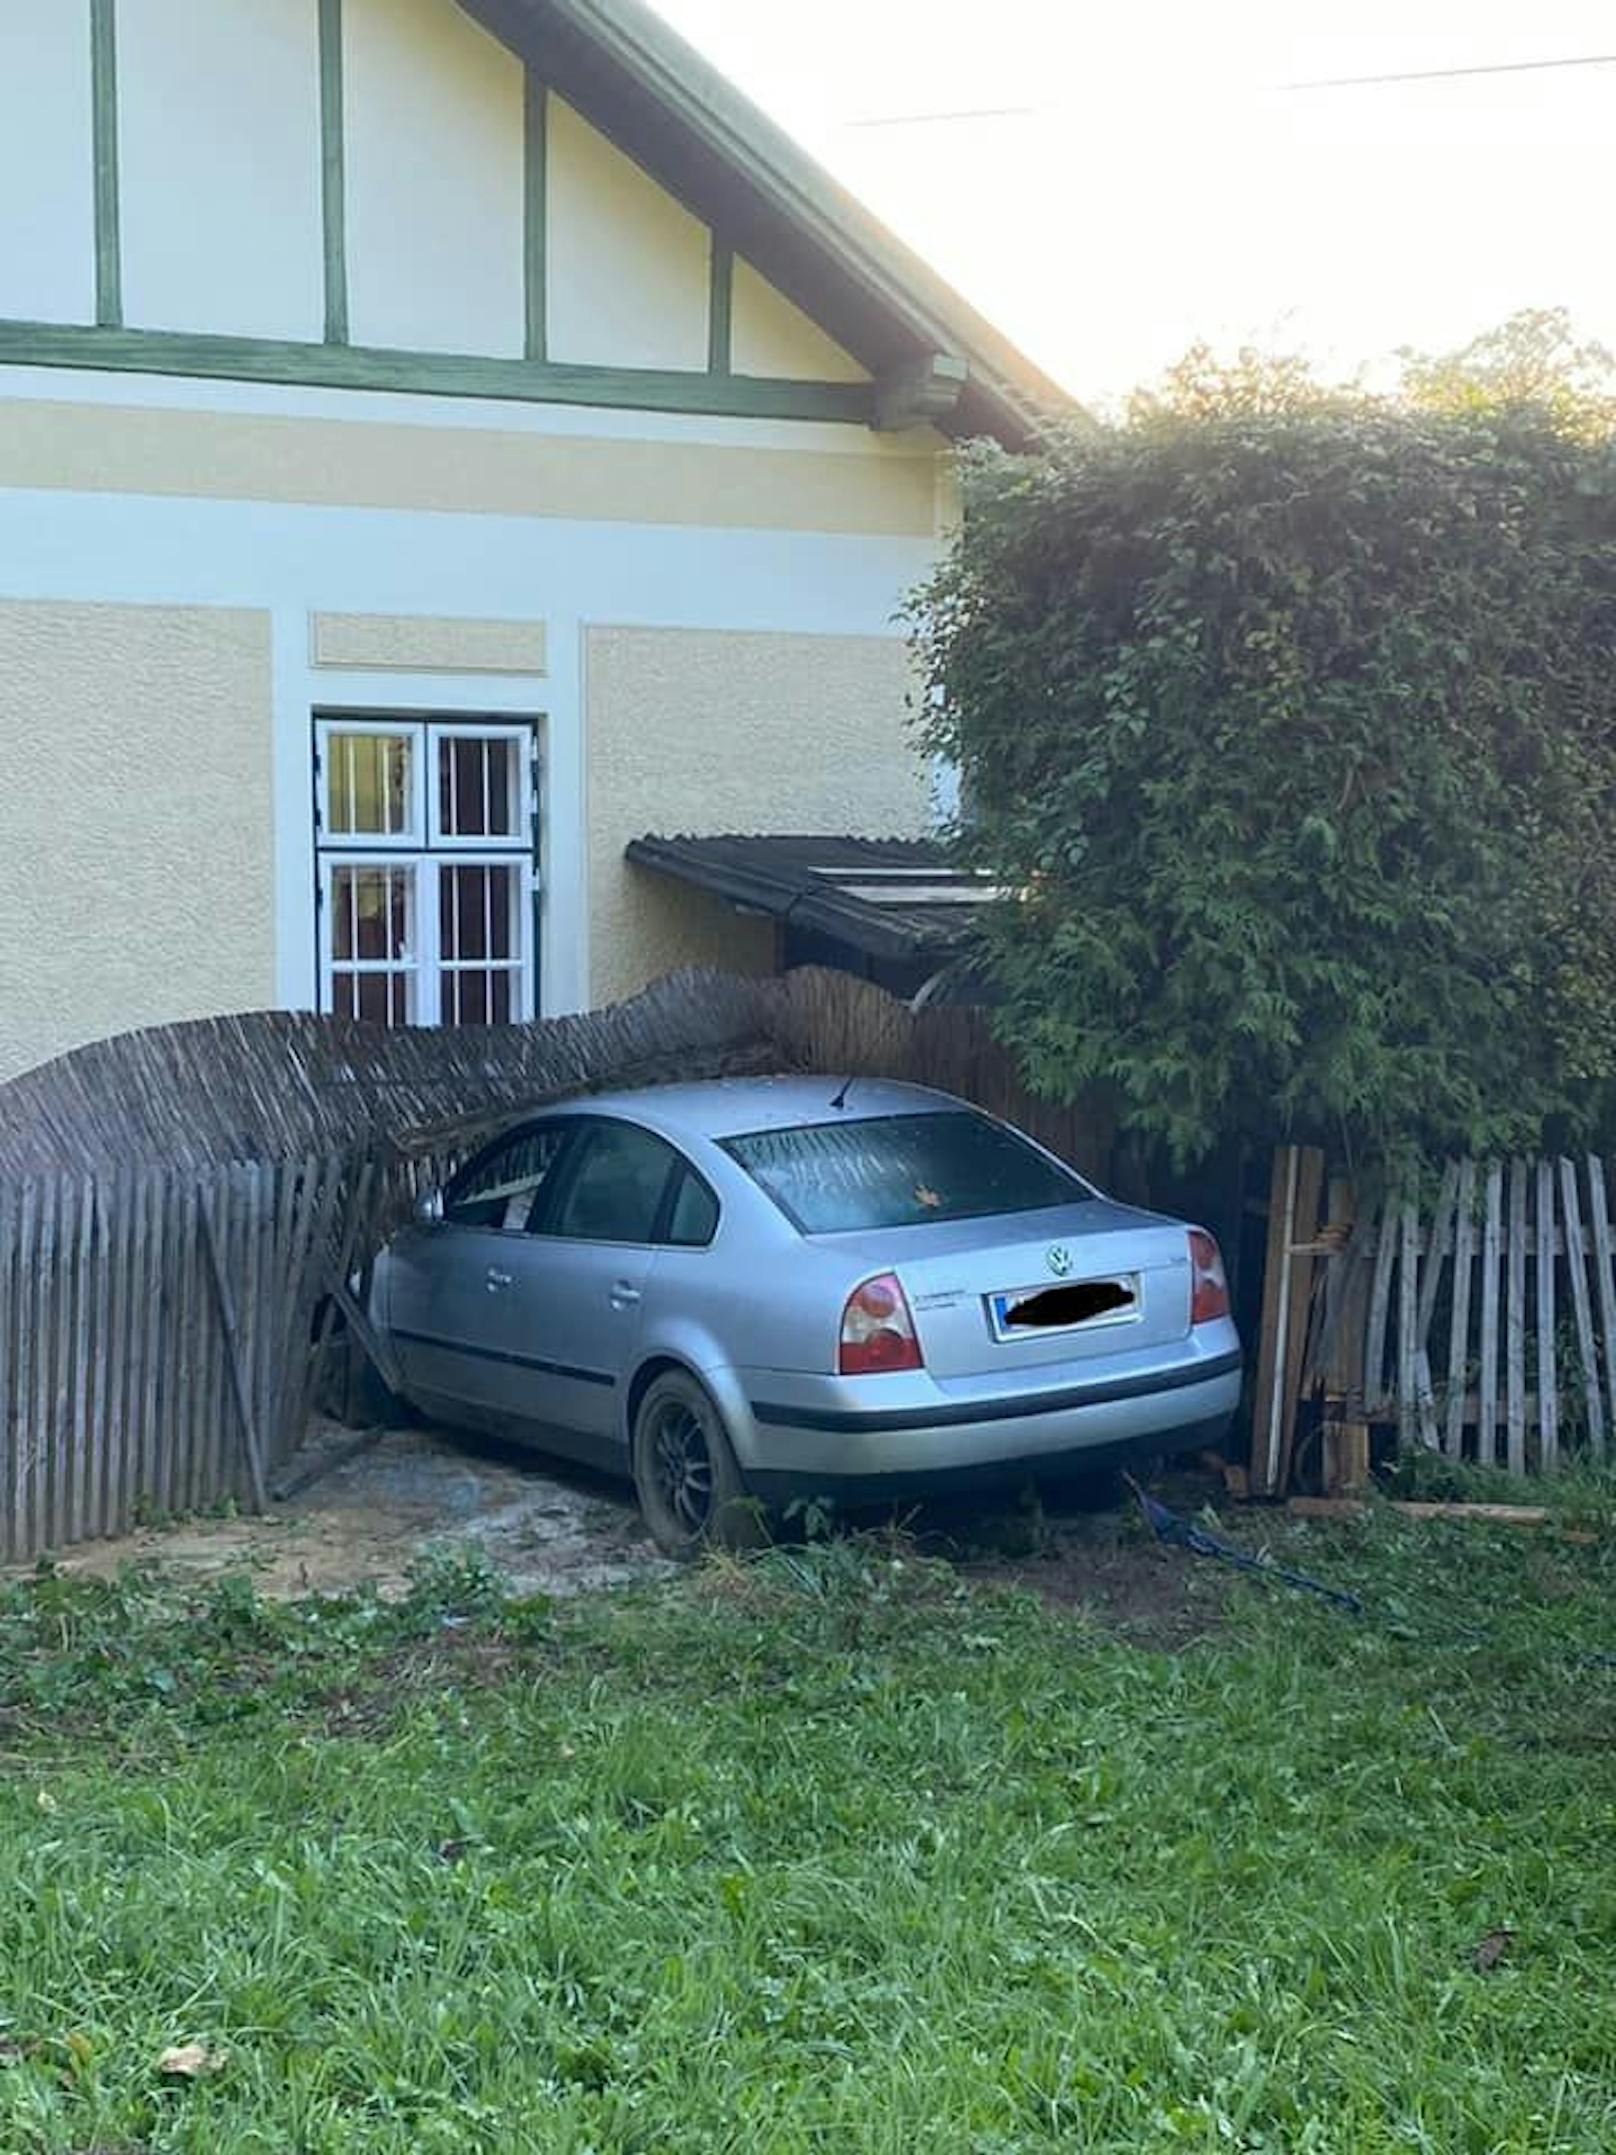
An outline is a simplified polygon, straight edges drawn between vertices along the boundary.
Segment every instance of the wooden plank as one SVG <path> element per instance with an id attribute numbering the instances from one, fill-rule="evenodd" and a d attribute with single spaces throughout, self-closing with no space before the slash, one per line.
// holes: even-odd
<path id="1" fill-rule="evenodd" d="M 78 1178 L 78 1212 L 73 1223 L 73 1277 L 70 1284 L 73 1315 L 61 1442 L 68 1460 L 62 1496 L 69 1544 L 86 1539 L 90 1533 L 90 1492 L 99 1463 L 90 1445 L 90 1396 L 95 1388 L 95 1361 L 90 1350 L 90 1301 L 93 1290 L 97 1227 L 95 1223 L 95 1180 L 87 1173 Z"/>
<path id="2" fill-rule="evenodd" d="M 86 1175 L 78 1179 L 75 1233 L 72 1254 L 71 1306 L 72 1310 L 71 1363 L 65 1407 L 64 1434 L 67 1462 L 64 1493 L 67 1541 L 75 1545 L 92 1533 L 91 1514 L 92 1490 L 100 1465 L 92 1445 L 90 1407 L 97 1380 L 97 1363 L 92 1350 L 92 1321 L 96 1252 L 99 1235 L 95 1178 Z"/>
<path id="3" fill-rule="evenodd" d="M 1418 1297 L 1418 1212 L 1412 1199 L 1405 1199 L 1400 1208 L 1400 1241 L 1398 1288 L 1397 1417 L 1400 1448 L 1410 1448 L 1413 1442 L 1416 1428 L 1416 1337 Z"/>
<path id="4" fill-rule="evenodd" d="M 52 1176 L 42 1185 L 37 1287 L 37 1333 L 34 1398 L 34 1454 L 32 1480 L 33 1553 L 59 1545 L 55 1508 L 56 1360 L 60 1334 L 57 1315 L 60 1217 L 64 1177 Z"/>
<path id="5" fill-rule="evenodd" d="M 1590 1195 L 1590 1225 L 1593 1245 L 1609 1426 L 1616 1429 L 1616 1281 L 1612 1274 L 1613 1249 L 1604 1168 L 1598 1157 L 1590 1155 L 1586 1161 Z"/>
<path id="6" fill-rule="evenodd" d="M 148 1168 L 141 1173 L 136 1184 L 137 1241 L 132 1279 L 133 1307 L 138 1326 L 134 1342 L 135 1362 L 131 1380 L 132 1396 L 138 1400 L 138 1426 L 132 1451 L 137 1474 L 130 1495 L 136 1514 L 160 1510 L 161 1446 L 160 1423 L 163 1332 L 161 1266 L 166 1178 L 161 1168 Z"/>
<path id="7" fill-rule="evenodd" d="M 103 1497 L 101 1534 L 118 1535 L 127 1529 L 129 1508 L 128 1391 L 130 1368 L 130 1257 L 132 1248 L 133 1176 L 121 1169 L 114 1174 L 105 1193 L 107 1257 L 105 1351 L 106 1371 L 103 1392 Z"/>
<path id="8" fill-rule="evenodd" d="M 1574 1164 L 1562 1157 L 1559 1169 L 1567 1268 L 1569 1274 L 1579 1354 L 1582 1364 L 1590 1450 L 1597 1459 L 1605 1456 L 1605 1427 L 1586 1264 L 1586 1251 Z"/>
<path id="9" fill-rule="evenodd" d="M 1369 1469 L 1368 1427 L 1361 1419 L 1362 1389 L 1361 1360 L 1374 1228 L 1374 1205 L 1356 1217 L 1356 1194 L 1349 1180 L 1335 1178 L 1331 1180 L 1327 1234 L 1347 1233 L 1345 1248 L 1329 1264 L 1325 1335 L 1321 1351 L 1321 1379 L 1325 1398 L 1321 1428 L 1321 1471 L 1324 1488 L 1331 1493 L 1350 1493 L 1366 1486 Z"/>
<path id="10" fill-rule="evenodd" d="M 1388 1194 L 1381 1223 L 1371 1290 L 1364 1351 L 1364 1406 L 1366 1418 L 1373 1419 L 1382 1410 L 1388 1396 L 1385 1374 L 1385 1346 L 1393 1272 L 1399 1243 L 1395 1203 Z"/>
<path id="11" fill-rule="evenodd" d="M 1474 1262 L 1475 1163 L 1468 1159 L 1461 1162 L 1455 1197 L 1454 1278 L 1450 1312 L 1448 1373 L 1444 1450 L 1449 1457 L 1460 1458 L 1463 1448 L 1464 1403 L 1467 1390 L 1470 1315 Z"/>
<path id="12" fill-rule="evenodd" d="M 248 1466 L 254 1504 L 260 1514 L 268 1508 L 265 1467 L 244 1347 L 214 1223 L 211 1192 L 200 1188 L 198 1198 L 202 1235 L 212 1278 L 218 1318 L 226 1344 L 231 1379 Z"/>
<path id="13" fill-rule="evenodd" d="M 194 1426 L 196 1341 L 199 1328 L 195 1289 L 195 1268 L 199 1231 L 197 1186 L 188 1171 L 175 1178 L 172 1251 L 174 1322 L 173 1350 L 167 1363 L 170 1375 L 169 1454 L 171 1466 L 169 1510 L 183 1515 L 197 1510 L 199 1495 L 195 1479 Z"/>
<path id="14" fill-rule="evenodd" d="M 1488 1167 L 1482 1247 L 1482 1280 L 1477 1460 L 1486 1466 L 1496 1463 L 1499 1363 L 1499 1305 L 1502 1232 L 1502 1167 L 1496 1164 Z"/>
<path id="15" fill-rule="evenodd" d="M 237 1322 L 241 1327 L 241 1361 L 248 1372 L 248 1395 L 252 1404 L 252 1425 L 259 1433 L 259 1460 L 267 1473 L 263 1412 L 267 1326 L 262 1316 L 268 1282 L 274 1277 L 274 1234 L 288 1170 L 271 1165 L 264 1173 L 254 1166 L 243 1166 L 237 1194 L 241 1208 L 241 1256 L 238 1273 L 244 1302 L 237 1309 Z M 248 1478 L 240 1481 L 243 1491 L 252 1491 L 252 1461 L 237 1445 L 237 1470 L 246 1464 Z"/>
<path id="16" fill-rule="evenodd" d="M 210 1321 L 201 1325 L 199 1347 L 201 1378 L 201 1474 L 209 1503 L 216 1503 L 233 1491 L 239 1446 L 236 1434 L 235 1410 L 228 1368 L 228 1351 L 220 1324 Z M 229 1168 L 208 1177 L 202 1187 L 211 1211 L 227 1278 L 234 1282 L 238 1276 L 234 1255 L 239 1228 L 239 1206 L 234 1173 Z"/>
<path id="17" fill-rule="evenodd" d="M 1453 1231 L 1460 1179 L 1460 1168 L 1458 1162 L 1450 1161 L 1445 1164 L 1430 1236 L 1424 1245 L 1425 1263 L 1420 1286 L 1416 1334 L 1416 1351 L 1427 1347 L 1447 1260 L 1453 1249 Z"/>
<path id="18" fill-rule="evenodd" d="M 360 1168 L 354 1187 L 349 1193 L 348 1211 L 341 1232 L 335 1276 L 344 1280 L 351 1278 L 360 1238 L 368 1231 L 372 1185 L 376 1170 L 374 1161 L 366 1157 Z M 305 1392 L 306 1405 L 314 1403 L 324 1374 L 331 1342 L 335 1332 L 338 1310 L 335 1300 L 327 1292 Z M 326 1281 L 319 1282 L 320 1293 L 326 1293 Z"/>
<path id="19" fill-rule="evenodd" d="M 165 1174 L 158 1188 L 158 1214 L 153 1249 L 155 1297 L 158 1306 L 156 1450 L 154 1499 L 160 1515 L 171 1518 L 178 1511 L 180 1483 L 176 1421 L 180 1351 L 181 1313 L 179 1272 L 185 1187 L 180 1171 Z"/>
<path id="20" fill-rule="evenodd" d="M 1526 1295 L 1527 1269 L 1527 1204 L 1528 1162 L 1518 1157 L 1510 1162 L 1509 1173 L 1505 1327 L 1505 1390 L 1506 1460 L 1509 1471 L 1518 1477 L 1526 1472 L 1525 1350 L 1527 1330 Z"/>
<path id="21" fill-rule="evenodd" d="M 20 1184 L 0 1176 L 0 1561 L 14 1561 L 13 1536 L 15 1525 L 13 1502 L 17 1455 L 22 1439 L 23 1421 L 18 1394 L 18 1350 L 23 1277 L 20 1267 Z"/>
<path id="22" fill-rule="evenodd" d="M 1386 1503 L 1384 1509 L 1414 1521 L 1463 1520 L 1525 1528 L 1538 1528 L 1550 1525 L 1556 1515 L 1547 1507 L 1456 1501 L 1397 1500 Z M 1291 1517 L 1322 1520 L 1362 1518 L 1376 1508 L 1363 1501 L 1299 1496 L 1289 1499 L 1286 1508 Z"/>
<path id="23" fill-rule="evenodd" d="M 344 1215 L 344 1201 L 350 1184 L 351 1166 L 332 1156 L 319 1164 L 319 1205 L 301 1261 L 285 1354 L 287 1378 L 277 1439 L 279 1460 L 289 1461 L 304 1438 L 311 1409 L 314 1367 L 310 1351 L 317 1315 L 336 1252 L 351 1254 L 359 1234 L 365 1235 L 367 1253 L 378 1224 L 375 1209 L 365 1210 L 374 1176 L 371 1162 L 366 1160 L 359 1174 L 359 1208 L 355 1213 L 351 1236 Z"/>
<path id="24" fill-rule="evenodd" d="M 374 1330 L 366 1313 L 360 1306 L 345 1280 L 333 1284 L 332 1293 L 353 1334 L 388 1388 L 398 1392 L 402 1387 L 402 1375 L 389 1348 Z"/>
<path id="25" fill-rule="evenodd" d="M 33 1555 L 28 1510 L 33 1441 L 33 1381 L 32 1364 L 35 1336 L 32 1306 L 36 1269 L 40 1183 L 30 1177 L 19 1186 L 16 1231 L 13 1409 L 15 1433 L 11 1449 L 10 1474 L 6 1494 L 9 1555 L 16 1562 Z"/>
<path id="26" fill-rule="evenodd" d="M 1272 1494 L 1279 1485 L 1283 1446 L 1284 1354 L 1289 1335 L 1290 1271 L 1287 1254 L 1292 1240 L 1300 1165 L 1299 1147 L 1279 1147 L 1275 1151 L 1271 1175 L 1258 1364 L 1253 1417 L 1252 1484 L 1255 1494 Z"/>
<path id="27" fill-rule="evenodd" d="M 1297 1420 L 1312 1305 L 1316 1258 L 1309 1252 L 1318 1238 L 1320 1203 L 1323 1195 L 1325 1160 L 1321 1149 L 1309 1147 L 1301 1149 L 1288 1262 L 1290 1281 L 1287 1339 L 1285 1345 L 1280 1457 L 1276 1491 L 1281 1493 L 1289 1486 L 1294 1459 Z"/>
<path id="28" fill-rule="evenodd" d="M 1537 1349 L 1536 1383 L 1539 1469 L 1547 1474 L 1558 1465 L 1558 1391 L 1555 1285 L 1556 1234 L 1554 1172 L 1548 1159 L 1539 1159 L 1536 1171 L 1536 1218 L 1535 1225 Z"/>

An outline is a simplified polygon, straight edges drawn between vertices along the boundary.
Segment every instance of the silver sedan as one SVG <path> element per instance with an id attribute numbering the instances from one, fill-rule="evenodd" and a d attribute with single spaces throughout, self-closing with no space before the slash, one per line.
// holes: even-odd
<path id="1" fill-rule="evenodd" d="M 1242 1357 L 1217 1246 L 1204 1230 L 1113 1203 L 1030 1139 L 950 1096 L 889 1082 L 796 1077 L 707 1082 L 590 1098 L 555 1108 L 488 1144 L 395 1239 L 376 1267 L 372 1314 L 390 1339 L 410 1401 L 442 1419 L 524 1437 L 552 1451 L 632 1476 L 648 1524 L 663 1549 L 685 1556 L 709 1541 L 755 1538 L 769 1513 L 799 1498 L 854 1506 L 972 1483 L 1032 1483 L 1217 1441 L 1239 1402 Z"/>

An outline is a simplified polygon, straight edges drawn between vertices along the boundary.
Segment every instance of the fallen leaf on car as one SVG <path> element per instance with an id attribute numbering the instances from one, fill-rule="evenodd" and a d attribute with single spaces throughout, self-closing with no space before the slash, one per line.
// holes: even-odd
<path id="1" fill-rule="evenodd" d="M 1514 1931 L 1508 1928 L 1495 1928 L 1487 1933 L 1474 1949 L 1473 1962 L 1477 1972 L 1486 1973 L 1495 1969 L 1510 1947 L 1514 1938 Z"/>
<path id="2" fill-rule="evenodd" d="M 157 2071 L 166 2075 L 191 2079 L 222 2069 L 225 2059 L 223 2054 L 202 2043 L 193 2043 L 167 2048 L 157 2060 Z"/>
<path id="3" fill-rule="evenodd" d="M 918 1185 L 914 1191 L 915 1201 L 924 1209 L 939 1209 L 944 1201 L 939 1193 L 925 1185 Z"/>

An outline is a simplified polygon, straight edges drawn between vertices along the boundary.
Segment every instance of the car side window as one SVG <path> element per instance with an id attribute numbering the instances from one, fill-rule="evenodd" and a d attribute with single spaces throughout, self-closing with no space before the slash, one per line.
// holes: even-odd
<path id="1" fill-rule="evenodd" d="M 687 1165 L 681 1169 L 681 1177 L 669 1218 L 666 1241 L 675 1247 L 704 1248 L 713 1240 L 719 1222 L 720 1210 L 717 1198 L 708 1185 Z"/>
<path id="2" fill-rule="evenodd" d="M 535 1231 L 569 1239 L 639 1244 L 653 1243 L 672 1175 L 681 1165 L 677 1155 L 663 1140 L 631 1123 L 603 1122 L 592 1125 L 551 1215 L 535 1220 Z"/>
<path id="3" fill-rule="evenodd" d="M 445 1198 L 444 1217 L 451 1224 L 525 1232 L 533 1225 L 541 1195 L 548 1189 L 572 1132 L 565 1123 L 554 1123 L 520 1131 L 502 1140 L 469 1165 L 450 1186 Z"/>

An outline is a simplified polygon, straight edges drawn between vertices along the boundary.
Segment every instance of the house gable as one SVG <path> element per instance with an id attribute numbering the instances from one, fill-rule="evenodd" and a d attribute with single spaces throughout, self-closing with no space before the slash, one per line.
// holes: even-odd
<path id="1" fill-rule="evenodd" d="M 935 421 L 1014 435 L 1033 412 L 979 386 L 965 338 L 938 311 L 936 286 L 917 265 L 907 298 L 894 280 L 895 244 L 826 209 L 828 182 L 787 146 L 687 49 L 626 0 L 214 0 L 6 0 L 0 34 L 0 258 L 0 360 L 900 426 Z M 728 131 L 716 150 L 699 123 L 710 108 Z"/>

